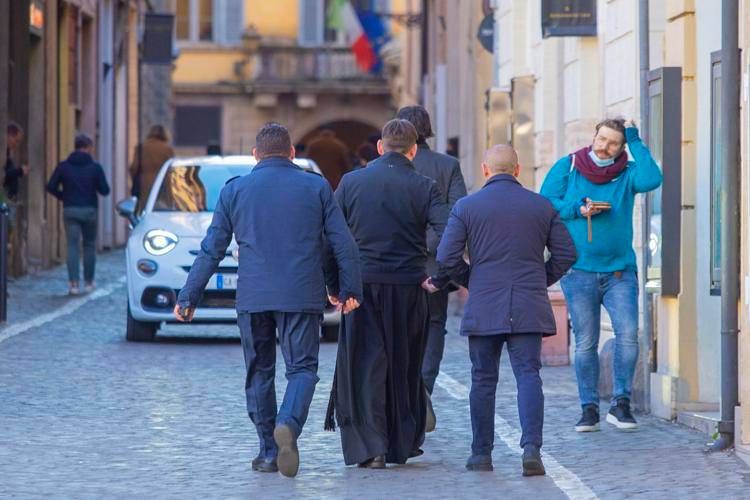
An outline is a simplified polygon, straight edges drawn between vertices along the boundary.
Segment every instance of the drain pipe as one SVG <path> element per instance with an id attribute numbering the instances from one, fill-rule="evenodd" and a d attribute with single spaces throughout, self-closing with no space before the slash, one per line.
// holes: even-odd
<path id="1" fill-rule="evenodd" d="M 740 224 L 739 219 L 740 149 L 740 92 L 738 26 L 739 15 L 738 0 L 722 0 L 721 113 L 723 120 L 721 131 L 721 141 L 725 148 L 722 169 L 722 186 L 723 194 L 721 206 L 721 332 L 721 414 L 718 428 L 719 438 L 708 446 L 707 451 L 712 452 L 730 448 L 734 442 L 734 414 L 738 401 L 738 307 L 740 286 L 739 273 Z"/>
<path id="2" fill-rule="evenodd" d="M 642 249 L 643 277 L 640 292 L 643 317 L 643 327 L 641 341 L 641 375 L 643 379 L 643 400 L 640 406 L 647 412 L 650 408 L 650 375 L 652 370 L 654 353 L 652 353 L 653 337 L 653 307 L 652 294 L 647 292 L 645 284 L 648 279 L 647 270 L 649 254 L 650 218 L 649 195 L 645 193 L 642 197 L 641 213 L 642 217 L 642 236 L 641 241 Z M 650 44 L 649 21 L 649 0 L 639 0 L 638 25 L 640 72 L 640 135 L 645 144 L 648 144 L 650 120 L 648 77 L 650 67 L 650 57 L 649 50 Z"/>

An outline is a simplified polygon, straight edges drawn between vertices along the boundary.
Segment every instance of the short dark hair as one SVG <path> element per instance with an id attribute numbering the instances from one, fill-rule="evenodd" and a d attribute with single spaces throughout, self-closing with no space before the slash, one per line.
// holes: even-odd
<path id="1" fill-rule="evenodd" d="M 14 136 L 14 137 L 19 135 L 23 133 L 24 131 L 23 129 L 17 122 L 13 121 L 9 121 L 7 124 L 6 131 L 7 135 Z"/>
<path id="2" fill-rule="evenodd" d="M 382 141 L 383 149 L 387 151 L 394 151 L 404 154 L 416 144 L 418 135 L 414 126 L 408 120 L 396 118 L 386 123 L 382 130 Z"/>
<path id="3" fill-rule="evenodd" d="M 418 136 L 418 142 L 424 142 L 426 139 L 434 136 L 431 126 L 431 123 L 429 114 L 425 108 L 419 105 L 402 107 L 397 114 L 397 118 L 409 121 L 416 129 Z"/>
<path id="4" fill-rule="evenodd" d="M 283 126 L 274 122 L 269 122 L 262 127 L 257 134 L 255 147 L 258 157 L 263 158 L 269 156 L 289 156 L 292 147 L 290 135 L 287 129 Z"/>
<path id="5" fill-rule="evenodd" d="M 625 142 L 625 119 L 621 118 L 608 118 L 603 120 L 596 124 L 595 129 L 595 135 L 599 132 L 600 128 L 605 127 L 615 130 L 621 133 L 623 137 L 623 145 Z"/>
<path id="6" fill-rule="evenodd" d="M 80 133 L 76 135 L 74 143 L 74 147 L 76 150 L 87 149 L 93 147 L 93 140 L 87 135 L 83 133 Z"/>

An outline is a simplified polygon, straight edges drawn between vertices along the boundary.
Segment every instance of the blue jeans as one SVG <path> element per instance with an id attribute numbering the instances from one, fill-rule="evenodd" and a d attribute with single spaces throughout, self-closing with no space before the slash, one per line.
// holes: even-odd
<path id="1" fill-rule="evenodd" d="M 634 270 L 625 270 L 619 277 L 614 273 L 595 273 L 576 270 L 572 270 L 562 278 L 561 283 L 571 317 L 575 338 L 575 366 L 581 405 L 599 404 L 598 384 L 599 374 L 598 348 L 600 333 L 601 305 L 605 307 L 611 319 L 615 335 L 613 368 L 613 405 L 619 398 L 631 398 L 632 381 L 638 355 L 638 296 L 639 292 L 637 274 Z"/>
<path id="2" fill-rule="evenodd" d="M 73 207 L 64 207 L 63 213 L 67 244 L 67 265 L 69 281 L 76 282 L 80 281 L 80 255 L 79 248 L 82 239 L 84 282 L 91 283 L 94 279 L 96 255 L 97 221 L 97 207 L 71 206 Z"/>
<path id="3" fill-rule="evenodd" d="M 238 313 L 238 322 L 246 367 L 245 389 L 248 415 L 255 425 L 260 441 L 260 455 L 270 458 L 275 457 L 278 451 L 272 435 L 276 424 L 285 424 L 290 426 L 295 434 L 299 436 L 306 421 L 316 385 L 319 380 L 317 376 L 321 315 L 312 313 L 261 312 L 257 313 Z M 277 405 L 275 388 L 276 330 L 279 334 L 279 345 L 285 362 L 287 385 L 282 404 L 277 414 Z"/>
<path id="4" fill-rule="evenodd" d="M 477 336 L 469 336 L 469 349 L 472 366 L 472 383 L 470 393 L 470 409 L 473 435 L 472 448 L 472 455 L 490 455 L 494 444 L 494 434 L 495 404 L 499 370 L 499 365 L 503 344 L 507 344 L 507 348 L 517 387 L 517 403 L 522 432 L 520 444 L 522 448 L 527 444 L 532 444 L 538 447 L 542 446 L 544 399 L 540 374 L 542 335 L 529 333 L 512 335 L 508 334 Z"/>

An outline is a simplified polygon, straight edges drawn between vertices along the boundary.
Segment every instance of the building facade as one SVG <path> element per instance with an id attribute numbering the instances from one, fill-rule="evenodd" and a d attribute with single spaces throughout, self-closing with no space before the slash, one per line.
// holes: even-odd
<path id="1" fill-rule="evenodd" d="M 13 0 L 0 2 L 0 27 L 7 23 L 0 35 L 0 73 L 5 81 L 0 80 L 0 124 L 4 130 L 9 120 L 19 123 L 25 132 L 25 140 L 14 154 L 18 162 L 29 166 L 29 174 L 21 180 L 11 238 L 11 272 L 16 275 L 55 264 L 65 259 L 65 248 L 61 204 L 45 192 L 46 183 L 57 163 L 71 153 L 75 135 L 80 132 L 90 135 L 95 141 L 95 157 L 103 165 L 113 193 L 101 201 L 99 219 L 99 248 L 108 248 L 123 244 L 127 236 L 126 223 L 114 216 L 114 204 L 129 194 L 128 162 L 137 139 L 138 85 L 138 47 L 140 24 L 148 3 L 138 0 Z"/>

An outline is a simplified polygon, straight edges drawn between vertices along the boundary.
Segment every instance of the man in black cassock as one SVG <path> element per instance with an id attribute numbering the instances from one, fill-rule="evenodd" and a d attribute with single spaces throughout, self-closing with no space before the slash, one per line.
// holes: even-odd
<path id="1" fill-rule="evenodd" d="M 384 468 L 386 463 L 404 464 L 407 459 L 422 454 L 420 447 L 424 440 L 426 407 L 421 369 L 429 323 L 428 297 L 420 285 L 426 276 L 427 247 L 426 234 L 429 225 L 440 237 L 447 221 L 448 209 L 434 181 L 417 173 L 411 161 L 417 153 L 417 131 L 407 120 L 393 119 L 384 126 L 377 150 L 382 155 L 363 168 L 346 174 L 336 190 L 336 197 L 359 248 L 363 283 L 363 301 L 361 307 L 344 317 L 339 338 L 334 397 L 337 421 L 340 427 L 344 458 L 347 465 L 358 464 L 362 467 Z M 336 295 L 336 285 L 329 282 L 329 293 Z"/>

